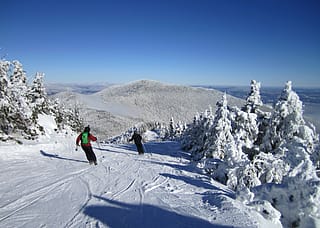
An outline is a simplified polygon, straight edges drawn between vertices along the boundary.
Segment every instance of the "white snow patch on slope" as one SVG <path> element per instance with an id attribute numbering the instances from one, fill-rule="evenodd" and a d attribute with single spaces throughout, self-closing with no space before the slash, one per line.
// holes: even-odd
<path id="1" fill-rule="evenodd" d="M 38 124 L 44 128 L 45 130 L 46 135 L 50 135 L 54 133 L 57 128 L 57 126 L 53 116 L 49 115 L 44 115 L 40 114 L 39 116 L 38 114 Z"/>

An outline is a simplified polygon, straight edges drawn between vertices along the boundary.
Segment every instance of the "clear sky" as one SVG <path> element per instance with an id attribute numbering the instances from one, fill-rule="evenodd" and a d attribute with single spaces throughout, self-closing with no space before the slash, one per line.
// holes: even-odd
<path id="1" fill-rule="evenodd" d="M 2 0 L 0 6 L 0 55 L 9 60 L 19 59 L 30 78 L 38 71 L 45 73 L 47 82 L 100 82 L 123 83 L 141 79 L 151 79 L 169 83 L 213 85 L 249 85 L 251 78 L 260 81 L 263 86 L 283 86 L 287 80 L 292 80 L 294 86 L 320 86 L 320 0 L 152 0 L 146 1 L 132 0 Z"/>

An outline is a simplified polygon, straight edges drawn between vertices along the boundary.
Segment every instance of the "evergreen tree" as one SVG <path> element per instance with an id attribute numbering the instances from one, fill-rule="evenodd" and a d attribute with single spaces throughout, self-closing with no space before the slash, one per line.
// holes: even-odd
<path id="1" fill-rule="evenodd" d="M 286 84 L 285 88 L 282 92 L 280 97 L 276 105 L 273 113 L 270 120 L 269 126 L 270 126 L 263 140 L 264 140 L 261 149 L 267 152 L 274 151 L 283 143 L 296 137 L 302 138 L 306 140 L 308 151 L 312 152 L 314 148 L 314 142 L 317 137 L 315 133 L 305 123 L 303 116 L 303 107 L 298 95 L 292 90 L 292 84 L 290 80 Z"/>
<path id="2" fill-rule="evenodd" d="M 175 125 L 173 118 L 174 117 L 171 117 L 169 125 L 169 135 L 170 139 L 173 139 L 175 135 L 176 132 Z"/>
<path id="3" fill-rule="evenodd" d="M 68 124 L 71 128 L 73 130 L 77 132 L 82 131 L 82 130 L 84 127 L 84 122 L 82 118 L 80 116 L 80 110 L 79 105 L 75 103 L 73 109 L 68 109 L 67 113 L 69 113 L 69 115 L 67 115 L 68 120 Z"/>
<path id="4" fill-rule="evenodd" d="M 193 160 L 197 161 L 201 159 L 205 156 L 206 146 L 210 144 L 208 143 L 206 144 L 210 137 L 210 129 L 212 128 L 213 124 L 214 117 L 211 108 L 209 110 L 205 110 L 205 112 L 200 115 L 197 114 L 194 119 L 194 122 L 195 126 L 191 128 L 192 141 L 191 141 L 193 144 L 191 152 L 191 156 Z"/>
<path id="5" fill-rule="evenodd" d="M 0 98 L 3 99 L 7 97 L 8 95 L 8 78 L 10 67 L 10 62 L 8 61 L 0 60 Z"/>
<path id="6" fill-rule="evenodd" d="M 257 175 L 257 171 L 251 162 L 248 157 L 242 150 L 243 144 L 236 134 L 234 140 L 230 140 L 225 146 L 224 151 L 224 156 L 222 160 L 212 159 L 207 159 L 205 167 L 206 171 L 208 171 L 214 179 L 226 185 L 231 189 L 238 191 L 244 188 L 250 188 L 261 184 L 260 180 L 259 180 Z"/>
<path id="7" fill-rule="evenodd" d="M 314 155 L 318 137 L 313 129 L 306 125 L 303 116 L 302 103 L 296 93 L 292 91 L 291 82 L 287 82 L 286 86 L 281 95 L 270 120 L 270 128 L 267 132 L 264 143 L 262 147 L 265 151 L 273 153 L 261 153 L 255 157 L 254 162 L 256 169 L 259 170 L 259 177 L 262 183 L 273 183 L 269 186 L 263 185 L 260 187 L 258 193 L 255 189 L 256 199 L 265 198 L 282 214 L 281 220 L 283 225 L 287 227 L 303 227 L 307 224 L 312 224 L 313 218 L 320 217 L 320 207 L 318 203 L 320 199 L 320 181 L 316 174 L 315 163 L 316 159 L 312 160 L 312 156 Z M 290 211 L 286 208 L 289 203 L 293 207 Z"/>
<path id="8" fill-rule="evenodd" d="M 29 103 L 27 99 L 28 92 L 27 79 L 21 63 L 18 61 L 13 61 L 13 73 L 10 77 L 10 96 L 11 96 L 13 100 L 12 101 L 17 109 L 18 107 L 18 112 L 24 117 L 27 122 L 30 117 L 31 117 L 31 112 Z"/>
<path id="9" fill-rule="evenodd" d="M 18 61 L 13 61 L 12 63 L 13 71 L 11 75 L 10 74 L 9 92 L 11 108 L 8 113 L 9 121 L 13 126 L 13 132 L 19 132 L 26 138 L 33 138 L 37 134 L 32 121 L 32 112 L 27 98 L 28 90 L 27 79 L 21 63 Z"/>
<path id="10" fill-rule="evenodd" d="M 252 80 L 251 83 L 251 89 L 249 95 L 247 96 L 245 106 L 243 107 L 243 111 L 250 113 L 256 113 L 256 109 L 261 106 L 263 105 L 260 94 L 260 86 L 261 88 L 260 82 L 258 82 L 254 80 Z"/>
<path id="11" fill-rule="evenodd" d="M 50 108 L 50 112 L 54 115 L 58 128 L 57 130 L 61 130 L 66 128 L 67 126 L 71 127 L 72 130 L 76 131 L 80 131 L 83 129 L 84 125 L 83 126 L 83 121 L 80 116 L 80 110 L 77 104 L 76 103 L 73 109 L 74 110 L 65 108 L 63 104 L 61 104 L 59 100 L 55 98 L 55 100 L 51 102 Z"/>
<path id="12" fill-rule="evenodd" d="M 201 117 L 199 113 L 198 113 L 194 116 L 193 121 L 184 132 L 181 140 L 182 148 L 191 152 L 191 159 L 197 161 L 203 158 L 203 138 L 204 134 L 203 130 L 202 121 Z"/>
<path id="13" fill-rule="evenodd" d="M 258 90 L 259 86 L 253 81 L 246 105 L 242 110 L 235 108 L 230 109 L 227 105 L 226 94 L 221 101 L 217 103 L 218 108 L 213 119 L 208 118 L 206 113 L 196 118 L 184 134 L 183 144 L 191 153 L 193 157 L 199 158 L 199 165 L 216 180 L 226 185 L 237 192 L 238 198 L 243 200 L 248 205 L 255 208 L 270 219 L 281 219 L 282 224 L 286 227 L 304 227 L 311 224 L 315 226 L 315 221 L 320 219 L 320 181 L 316 174 L 315 164 L 319 161 L 319 137 L 316 133 L 314 126 L 306 124 L 303 118 L 303 106 L 297 94 L 292 90 L 291 81 L 287 83 L 272 113 L 262 111 L 261 102 Z M 246 155 L 250 154 L 250 161 Z M 205 152 L 205 157 L 200 156 Z"/>
<path id="14" fill-rule="evenodd" d="M 216 180 L 224 184 L 232 185 L 236 182 L 233 178 L 235 176 L 231 174 L 230 170 L 233 166 L 229 167 L 234 160 L 237 160 L 236 156 L 239 155 L 236 151 L 235 147 L 236 147 L 234 139 L 232 135 L 232 131 L 230 115 L 227 103 L 226 92 L 223 96 L 221 101 L 217 102 L 217 110 L 216 110 L 212 126 L 210 127 L 207 139 L 204 144 L 205 149 L 204 170 L 209 174 Z"/>
<path id="15" fill-rule="evenodd" d="M 254 155 L 258 153 L 258 148 L 256 148 L 255 143 L 258 137 L 259 132 L 257 114 L 243 111 L 236 107 L 234 108 L 233 108 L 231 113 L 233 130 L 232 134 L 235 136 L 240 144 L 241 148 L 245 153 L 249 155 L 250 160 L 252 160 Z"/>
<path id="16" fill-rule="evenodd" d="M 296 137 L 288 143 L 282 144 L 280 149 L 283 152 L 275 155 L 269 154 L 275 164 L 270 163 L 272 162 L 267 163 L 273 170 L 273 174 L 278 174 L 277 181 L 271 180 L 275 183 L 260 186 L 257 188 L 253 189 L 255 196 L 255 200 L 260 200 L 262 199 L 270 201 L 274 207 L 281 212 L 281 221 L 284 227 L 316 227 L 315 223 L 315 219 L 320 219 L 320 179 L 317 177 L 315 168 L 301 138 Z M 281 164 L 281 166 L 275 165 L 277 164 Z M 288 210 L 288 206 L 290 206 L 290 210 Z"/>
<path id="17" fill-rule="evenodd" d="M 49 102 L 43 81 L 44 75 L 43 73 L 36 73 L 35 77 L 29 89 L 28 94 L 28 99 L 31 105 L 33 114 L 33 117 L 37 116 L 37 115 L 42 113 L 49 114 Z"/>
<path id="18" fill-rule="evenodd" d="M 153 128 L 150 129 L 155 132 L 160 136 L 158 137 L 162 140 L 167 140 L 169 135 L 169 131 L 167 126 L 166 125 L 159 122 L 155 122 Z"/>
<path id="19" fill-rule="evenodd" d="M 10 62 L 1 60 L 0 65 L 0 139 L 5 140 L 12 139 L 18 141 L 21 136 L 26 139 L 34 139 L 44 129 L 39 124 L 37 119 L 40 114 L 54 115 L 60 130 L 66 127 L 70 127 L 74 130 L 82 129 L 82 121 L 79 116 L 79 109 L 69 110 L 61 108 L 61 106 L 56 103 L 49 101 L 43 83 L 43 74 L 37 73 L 31 87 L 27 83 L 27 79 L 21 63 L 17 61 Z"/>
<path id="20" fill-rule="evenodd" d="M 0 61 L 0 133 L 3 132 L 4 134 L 8 134 L 13 128 L 12 124 L 10 122 L 10 118 L 9 118 L 11 110 L 14 108 L 11 103 L 9 93 L 8 89 L 9 85 L 8 75 L 9 77 L 11 63 L 9 61 L 1 60 Z"/>
<path id="21" fill-rule="evenodd" d="M 207 139 L 205 143 L 206 153 L 206 158 L 214 158 L 223 159 L 225 154 L 226 147 L 230 142 L 234 141 L 232 134 L 232 129 L 230 117 L 227 102 L 226 92 L 223 96 L 221 101 L 217 103 L 217 108 L 212 126 L 210 127 L 210 131 Z"/>

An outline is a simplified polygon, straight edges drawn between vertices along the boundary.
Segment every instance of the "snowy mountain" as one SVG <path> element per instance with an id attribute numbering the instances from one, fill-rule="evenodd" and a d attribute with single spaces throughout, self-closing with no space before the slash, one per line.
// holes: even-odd
<path id="1" fill-rule="evenodd" d="M 115 85 L 93 94 L 88 95 L 71 92 L 63 92 L 52 96 L 57 97 L 66 105 L 70 107 L 78 106 L 82 110 L 80 113 L 86 123 L 90 125 L 101 139 L 105 139 L 123 132 L 129 128 L 140 122 L 157 122 L 169 124 L 171 118 L 173 117 L 174 121 L 178 121 L 190 123 L 197 112 L 207 110 L 210 106 L 214 111 L 216 103 L 221 97 L 223 93 L 213 89 L 195 88 L 186 86 L 170 85 L 159 82 L 146 80 L 142 80 L 123 85 Z M 229 104 L 240 106 L 245 101 L 228 95 Z"/>

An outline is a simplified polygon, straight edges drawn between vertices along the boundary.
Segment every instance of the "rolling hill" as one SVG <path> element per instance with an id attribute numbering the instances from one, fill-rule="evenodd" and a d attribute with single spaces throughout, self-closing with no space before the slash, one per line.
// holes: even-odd
<path id="1" fill-rule="evenodd" d="M 152 122 L 169 123 L 172 116 L 175 122 L 191 122 L 195 114 L 200 111 L 205 111 L 210 105 L 215 112 L 216 102 L 221 99 L 223 92 L 217 90 L 166 84 L 160 82 L 147 80 L 141 80 L 122 85 L 114 85 L 92 94 L 82 94 L 74 92 L 63 92 L 53 95 L 61 100 L 63 104 L 69 107 L 79 107 L 81 111 L 81 117 L 85 120 L 85 124 L 89 124 L 100 139 L 105 139 L 111 136 L 117 135 L 138 123 L 147 122 Z M 244 100 L 232 96 L 228 96 L 228 101 L 231 106 L 236 105 L 240 107 Z"/>

